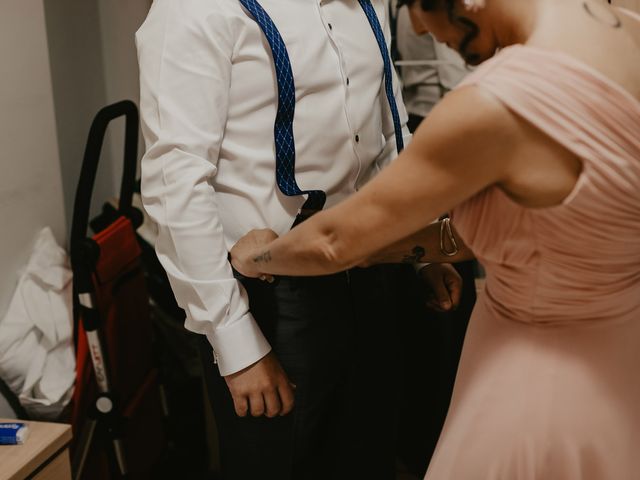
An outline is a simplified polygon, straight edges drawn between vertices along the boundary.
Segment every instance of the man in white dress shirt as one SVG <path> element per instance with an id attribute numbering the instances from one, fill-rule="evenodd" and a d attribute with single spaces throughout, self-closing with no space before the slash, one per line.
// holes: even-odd
<path id="1" fill-rule="evenodd" d="M 361 269 L 321 278 L 279 278 L 272 283 L 235 276 L 226 256 L 237 240 L 252 229 L 269 228 L 280 234 L 290 229 L 306 197 L 284 195 L 276 181 L 274 122 L 278 105 L 278 86 L 272 52 L 259 25 L 238 0 L 155 0 L 137 36 L 141 77 L 141 116 L 147 150 L 142 162 L 142 195 L 145 208 L 159 228 L 156 250 L 170 280 L 176 299 L 186 313 L 185 328 L 203 335 L 207 381 L 218 426 L 223 476 L 226 480 L 257 479 L 394 479 L 394 423 L 396 396 L 395 330 L 399 325 L 388 297 L 388 278 L 383 267 Z M 397 154 L 394 127 L 383 82 L 383 56 L 366 16 L 356 0 L 259 0 L 284 39 L 295 81 L 295 178 L 300 188 L 326 191 L 326 206 L 334 205 L 355 192 Z M 410 139 L 398 84 L 393 80 L 405 142 Z M 386 33 L 386 4 L 381 0 L 372 0 L 378 18 Z"/>

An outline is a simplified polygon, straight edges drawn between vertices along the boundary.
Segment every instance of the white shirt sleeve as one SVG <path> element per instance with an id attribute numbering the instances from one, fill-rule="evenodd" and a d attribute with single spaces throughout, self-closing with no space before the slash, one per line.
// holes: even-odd
<path id="1" fill-rule="evenodd" d="M 159 227 L 156 249 L 159 259 L 166 271 L 178 303 L 186 312 L 185 328 L 206 335 L 212 346 L 222 375 L 229 375 L 257 361 L 269 352 L 270 347 L 249 311 L 247 294 L 233 276 L 223 235 L 214 188 L 209 181 L 217 174 L 217 162 L 226 121 L 234 36 L 225 17 L 210 7 L 204 13 L 200 2 L 188 3 L 168 1 L 154 3 L 147 19 L 136 35 L 141 77 L 141 119 L 147 150 L 142 160 L 142 198 L 145 209 Z"/>

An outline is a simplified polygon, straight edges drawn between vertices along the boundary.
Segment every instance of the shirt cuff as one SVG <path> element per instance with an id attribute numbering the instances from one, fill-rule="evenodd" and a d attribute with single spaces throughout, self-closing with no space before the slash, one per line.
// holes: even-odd
<path id="1" fill-rule="evenodd" d="M 270 352 L 271 347 L 253 318 L 251 314 L 246 314 L 230 326 L 217 329 L 213 332 L 206 335 L 209 342 L 212 346 L 214 359 L 217 364 L 221 375 L 226 376 L 237 372 L 255 363 Z"/>

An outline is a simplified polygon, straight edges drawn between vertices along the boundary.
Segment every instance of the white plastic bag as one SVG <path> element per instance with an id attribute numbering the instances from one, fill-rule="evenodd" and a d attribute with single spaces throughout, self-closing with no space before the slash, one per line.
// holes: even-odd
<path id="1" fill-rule="evenodd" d="M 32 254 L 22 274 L 6 315 L 0 322 L 0 376 L 18 397 L 21 403 L 32 418 L 48 420 L 56 419 L 71 399 L 75 377 L 75 358 L 73 348 L 72 315 L 72 274 L 66 252 L 58 246 L 50 229 L 46 227 L 38 234 Z"/>

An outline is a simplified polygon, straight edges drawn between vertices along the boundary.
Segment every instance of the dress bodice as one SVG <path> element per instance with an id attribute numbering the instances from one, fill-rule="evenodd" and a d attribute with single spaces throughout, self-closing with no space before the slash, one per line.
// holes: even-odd
<path id="1" fill-rule="evenodd" d="M 452 217 L 456 228 L 487 270 L 487 289 L 484 301 L 500 316 L 519 321 L 538 323 L 570 323 L 609 320 L 624 321 L 640 314 L 640 101 L 618 85 L 591 67 L 565 54 L 530 46 L 518 45 L 505 49 L 469 76 L 461 86 L 473 85 L 489 91 L 511 111 L 578 156 L 582 160 L 583 167 L 573 191 L 560 205 L 548 208 L 527 208 L 513 201 L 497 186 L 489 187 L 455 209 Z"/>

